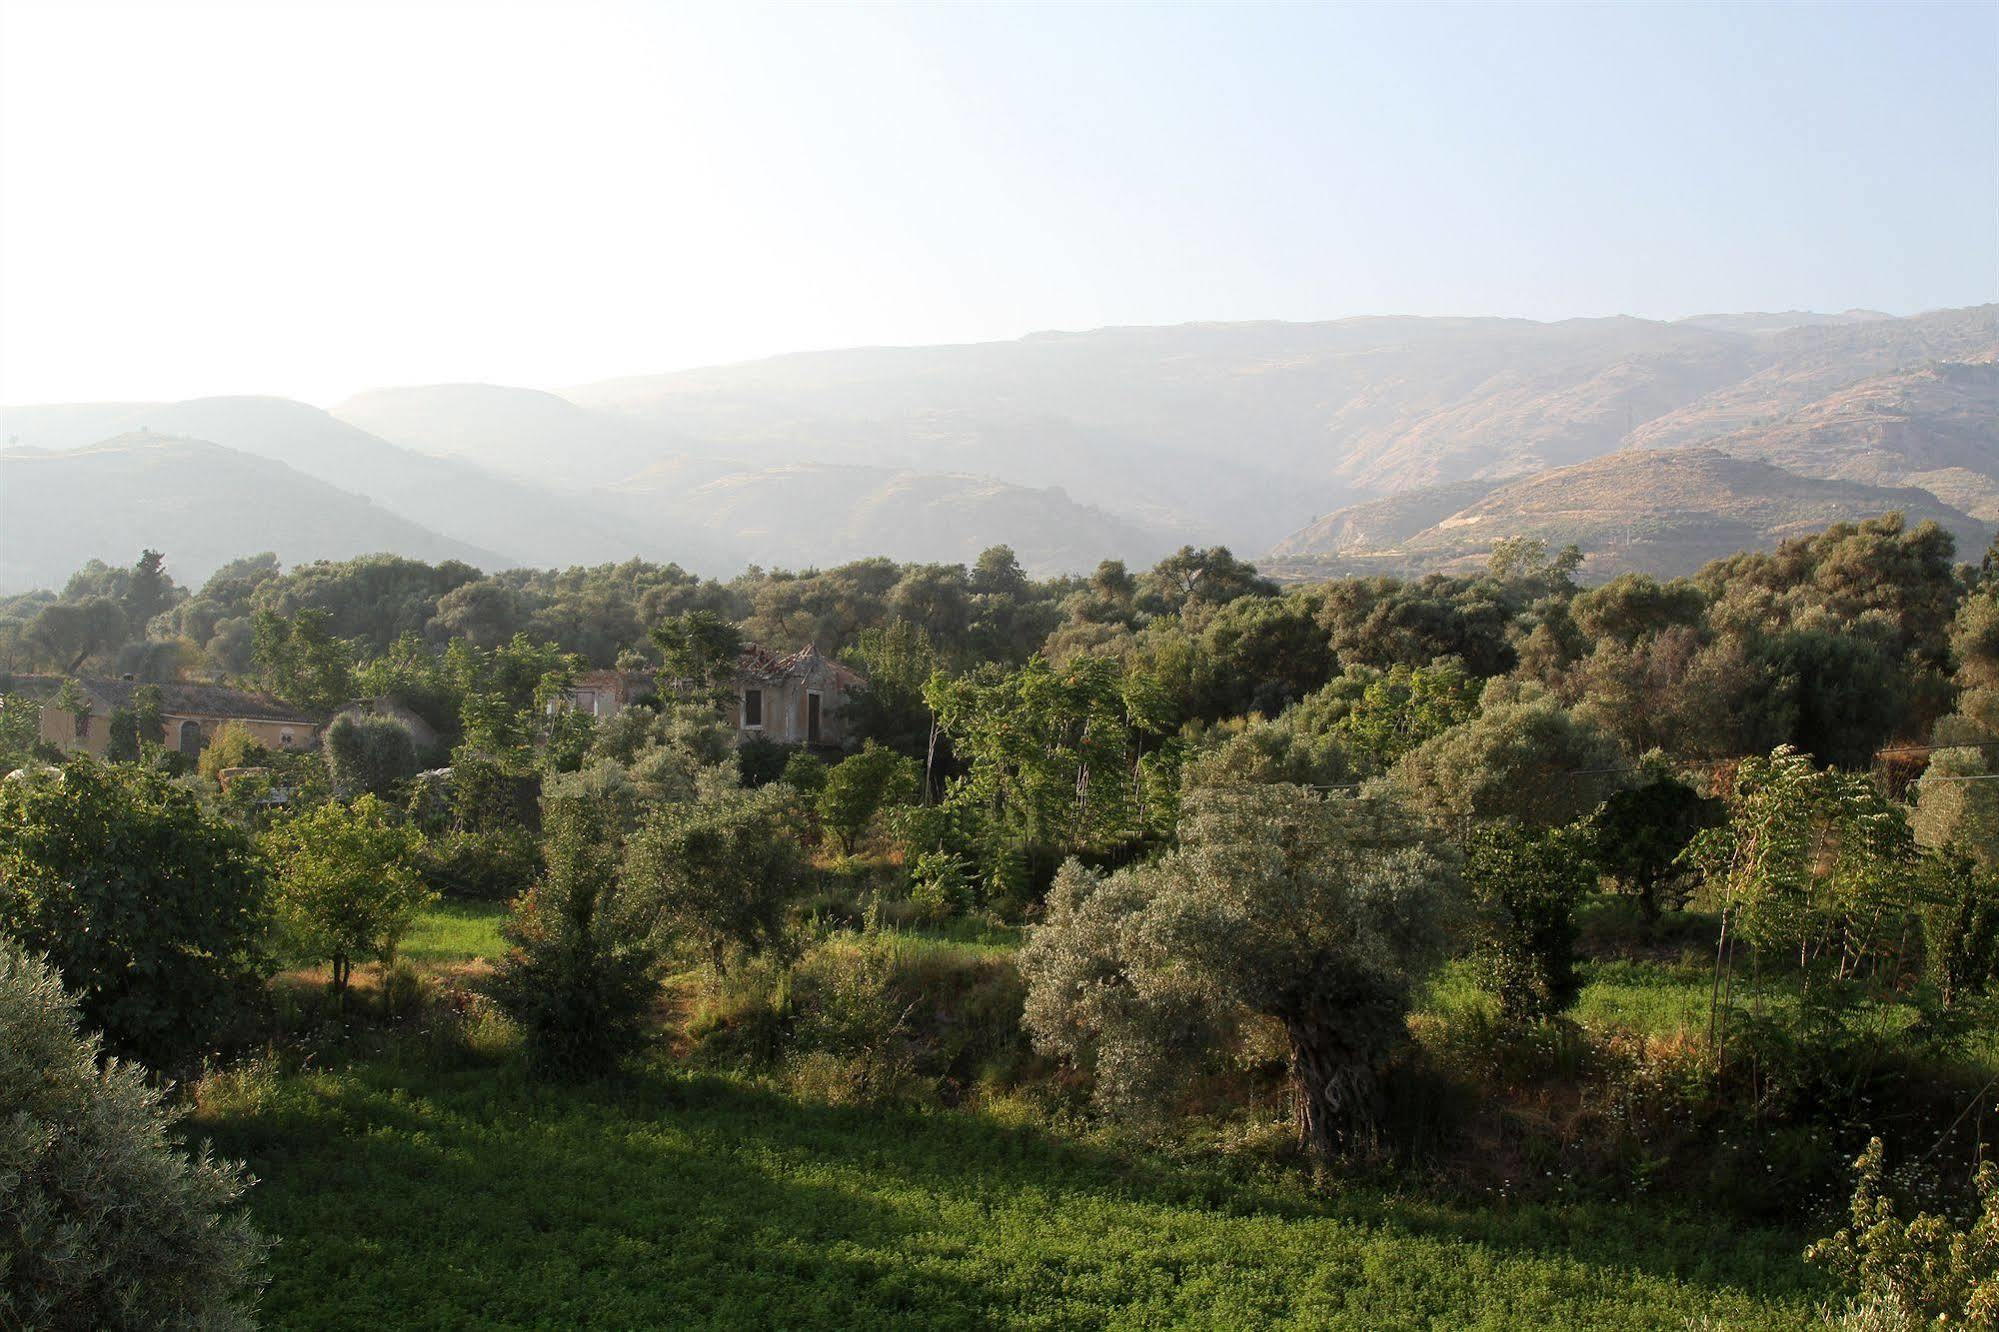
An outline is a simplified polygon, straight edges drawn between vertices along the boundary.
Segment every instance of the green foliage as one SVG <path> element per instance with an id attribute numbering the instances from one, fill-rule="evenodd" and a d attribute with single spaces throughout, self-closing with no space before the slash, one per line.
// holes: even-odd
<path id="1" fill-rule="evenodd" d="M 481 832 L 449 828 L 424 839 L 417 851 L 416 864 L 425 885 L 434 894 L 448 898 L 487 902 L 506 902 L 527 889 L 541 873 L 541 851 L 535 839 L 524 829 L 514 825 Z"/>
<path id="2" fill-rule="evenodd" d="M 0 777 L 36 759 L 40 738 L 41 703 L 26 694 L 0 691 Z"/>
<path id="3" fill-rule="evenodd" d="M 805 751 L 772 739 L 760 733 L 746 736 L 737 747 L 736 758 L 742 784 L 751 787 L 759 787 L 781 778 L 786 774 L 793 759 L 803 755 Z"/>
<path id="4" fill-rule="evenodd" d="M 353 648 L 330 631 L 330 612 L 308 608 L 287 617 L 271 611 L 259 611 L 252 619 L 252 657 L 267 687 L 278 696 L 300 706 L 329 711 L 352 697 Z"/>
<path id="5" fill-rule="evenodd" d="M 1616 745 L 1600 731 L 1545 700 L 1488 706 L 1477 718 L 1438 735 L 1406 754 L 1395 766 L 1391 777 L 1418 809 L 1436 819 L 1452 821 L 1510 819 L 1532 828 L 1565 825 L 1596 807 L 1623 783 L 1624 760 Z"/>
<path id="6" fill-rule="evenodd" d="M 1999 1328 L 1999 1168 L 1986 1161 L 1979 1166 L 1976 1179 L 1977 1211 L 1962 1225 L 1945 1215 L 1921 1212 L 1904 1221 L 1884 1188 L 1886 1151 L 1877 1136 L 1855 1162 L 1856 1181 L 1847 1226 L 1810 1246 L 1808 1259 L 1829 1269 L 1843 1280 L 1855 1296 L 1849 1326 L 1903 1328 L 1961 1326 L 1969 1328 Z"/>
<path id="7" fill-rule="evenodd" d="M 163 742 L 165 733 L 162 696 L 157 686 L 148 684 L 134 690 L 132 708 L 115 708 L 109 720 L 106 758 L 113 761 L 138 761 L 149 746 L 156 747 Z"/>
<path id="8" fill-rule="evenodd" d="M 1394 665 L 1385 671 L 1366 666 L 1354 666 L 1285 715 L 1283 722 L 1301 732 L 1334 737 L 1366 776 L 1383 773 L 1408 752 L 1477 716 L 1480 686 L 1456 660 L 1448 659 L 1425 666 Z"/>
<path id="9" fill-rule="evenodd" d="M 973 903 L 973 888 L 965 865 L 961 858 L 945 850 L 928 850 L 918 855 L 910 871 L 910 900 L 922 919 L 934 924 L 967 914 Z"/>
<path id="10" fill-rule="evenodd" d="M 172 1069 L 212 1048 L 268 969 L 261 949 L 268 897 L 267 877 L 243 831 L 204 812 L 193 793 L 149 769 L 79 760 L 0 785 L 0 932 L 49 957 L 78 996 L 85 1019 L 117 1054 L 138 1057 L 158 1069 Z"/>
<path id="11" fill-rule="evenodd" d="M 1100 1104 L 1157 1117 L 1173 1085 L 1191 1075 L 1246 1013 L 1275 1020 L 1284 1028 L 1300 1144 L 1323 1156 L 1372 1144 L 1378 1124 L 1378 1078 L 1389 1054 L 1405 1039 L 1405 1020 L 1414 988 L 1440 958 L 1459 892 L 1456 862 L 1424 837 L 1418 822 L 1388 799 L 1321 796 L 1288 784 L 1196 787 L 1183 802 L 1178 849 L 1159 861 L 1101 877 L 1070 861 L 1056 878 L 1044 924 L 1033 931 L 1019 961 L 1028 986 L 1026 1020 L 1040 1048 L 1092 1068 Z"/>
<path id="12" fill-rule="evenodd" d="M 698 804 L 658 808 L 631 841 L 619 878 L 622 892 L 651 915 L 663 939 L 689 942 L 703 951 L 718 971 L 725 967 L 731 953 L 756 953 L 777 945 L 783 938 L 787 910 L 809 885 L 806 867 L 794 836 L 798 821 L 793 797 L 780 785 L 749 791 L 721 793 Z"/>
<path id="13" fill-rule="evenodd" d="M 263 766 L 270 760 L 270 752 L 243 723 L 226 720 L 216 731 L 210 743 L 202 749 L 196 765 L 200 775 L 211 781 L 218 781 L 221 773 L 227 769 Z"/>
<path id="14" fill-rule="evenodd" d="M 418 772 L 418 762 L 413 738 L 407 726 L 391 717 L 345 713 L 335 718 L 323 735 L 323 748 L 334 792 L 343 796 L 365 793 L 385 799 L 393 796 Z"/>
<path id="15" fill-rule="evenodd" d="M 849 755 L 827 772 L 814 804 L 822 825 L 833 832 L 844 852 L 851 855 L 860 836 L 870 827 L 879 811 L 887 805 L 911 802 L 917 797 L 921 774 L 914 761 L 869 741 L 859 752 Z"/>
<path id="16" fill-rule="evenodd" d="M 205 1146 L 191 1154 L 177 1143 L 164 1089 L 149 1085 L 142 1067 L 112 1059 L 100 1065 L 99 1043 L 81 1032 L 78 1007 L 54 969 L 0 938 L 0 1325 L 25 1329 L 176 1328 L 252 1328 L 267 1244 L 239 1205 L 252 1182 L 237 1164 L 216 1159 Z"/>
<path id="17" fill-rule="evenodd" d="M 1144 780 L 1148 740 L 1157 753 L 1172 715 L 1148 678 L 1106 658 L 1079 656 L 1057 669 L 1038 656 L 1014 672 L 988 668 L 971 678 L 934 677 L 925 694 L 969 773 L 951 784 L 945 803 L 978 823 L 980 869 L 991 901 L 1024 902 L 1019 873 L 1029 860 L 1073 853 L 1104 854 L 1129 846 L 1148 835 L 1154 785 Z"/>
<path id="18" fill-rule="evenodd" d="M 1477 830 L 1470 839 L 1465 874 L 1478 913 L 1482 979 L 1498 1000 L 1501 1018 L 1518 1025 L 1557 1017 L 1569 1008 L 1581 988 L 1575 969 L 1576 907 L 1594 879 L 1574 833 L 1564 829 L 1538 833 L 1507 824 L 1493 824 Z"/>
<path id="19" fill-rule="evenodd" d="M 491 980 L 490 991 L 496 1003 L 520 1027 L 530 1066 L 548 1077 L 582 1077 L 604 1072 L 644 1043 L 644 1016 L 658 992 L 659 957 L 647 938 L 651 909 L 620 883 L 617 836 L 598 810 L 586 804 L 559 801 L 548 814 L 547 874 L 516 902 L 503 934 L 510 947 Z"/>
<path id="20" fill-rule="evenodd" d="M 1702 795 L 1672 775 L 1660 771 L 1644 783 L 1612 794 L 1581 826 L 1584 845 L 1596 867 L 1637 900 L 1648 922 L 1656 924 L 1665 906 L 1678 904 L 1666 900 L 1673 885 L 1691 871 L 1682 856 L 1696 835 L 1722 818 L 1722 802 Z"/>
<path id="21" fill-rule="evenodd" d="M 401 941 L 432 896 L 416 866 L 421 837 L 374 795 L 362 795 L 348 805 L 329 801 L 275 825 L 262 836 L 263 847 L 275 870 L 277 918 L 289 947 L 298 958 L 331 962 L 331 983 L 336 993 L 344 995 L 355 959 L 376 959 L 386 972 Z"/>
<path id="22" fill-rule="evenodd" d="M 652 626 L 649 634 L 661 657 L 661 693 L 686 692 L 698 697 L 725 698 L 744 646 L 742 632 L 709 610 L 699 609 L 662 620 Z"/>
<path id="23" fill-rule="evenodd" d="M 889 749 L 915 758 L 926 754 L 933 735 L 934 718 L 923 692 L 928 681 L 943 665 L 942 656 L 921 624 L 898 618 L 884 627 L 862 631 L 844 656 L 865 676 L 866 685 L 850 693 L 842 706 L 841 721 L 850 736 L 864 742 L 872 739 Z"/>
<path id="24" fill-rule="evenodd" d="M 1959 850 L 1926 851 L 1918 869 L 1921 885 L 1924 953 L 1929 982 L 1936 987 L 1941 1002 L 1948 1007 L 1987 990 L 1999 976 L 1999 871 L 1980 864 Z"/>
<path id="25" fill-rule="evenodd" d="M 826 787 L 829 768 L 824 760 L 807 750 L 799 749 L 791 752 L 786 759 L 780 778 L 784 785 L 808 799 L 816 798 Z"/>

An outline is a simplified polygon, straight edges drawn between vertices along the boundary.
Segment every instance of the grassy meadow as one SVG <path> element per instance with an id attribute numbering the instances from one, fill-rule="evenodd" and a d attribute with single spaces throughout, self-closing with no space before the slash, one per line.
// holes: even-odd
<path id="1" fill-rule="evenodd" d="M 1808 1327 L 1829 1290 L 1801 1260 L 1802 1235 L 1698 1217 L 1652 1201 L 1441 1201 L 1436 1191 L 1373 1180 L 1327 1185 L 1253 1159 L 1169 1157 L 1081 1126 L 1060 1131 L 1005 1102 L 957 1110 L 839 1106 L 786 1090 L 781 1080 L 652 1059 L 614 1079 L 570 1088 L 531 1080 L 503 1023 L 484 1018 L 440 1044 L 417 1033 L 351 1042 L 306 1068 L 268 1063 L 213 1077 L 200 1089 L 194 1128 L 258 1175 L 251 1203 L 260 1226 L 278 1238 L 262 1314 L 270 1327 L 1133 1327 L 1520 1328 Z M 431 909 L 403 952 L 420 970 L 445 976 L 498 952 L 499 907 L 446 902 Z M 1614 964 L 1592 979 L 1582 1010 L 1670 1026 L 1692 972 Z M 898 948 L 941 965 L 1005 951 L 1011 938 L 960 933 L 963 937 L 905 937 Z M 1457 1002 L 1447 973 L 1432 1002 Z"/>

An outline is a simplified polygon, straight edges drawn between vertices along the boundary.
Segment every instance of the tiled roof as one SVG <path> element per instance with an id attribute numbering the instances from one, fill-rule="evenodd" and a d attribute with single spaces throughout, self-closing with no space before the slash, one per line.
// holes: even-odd
<path id="1" fill-rule="evenodd" d="M 241 690 L 211 684 L 162 682 L 153 685 L 160 692 L 163 711 L 173 714 L 319 725 L 323 717 L 262 692 Z M 77 684 L 108 709 L 129 708 L 137 690 L 148 682 L 83 678 Z M 61 687 L 61 676 L 15 676 L 12 683 L 15 690 L 39 698 L 52 697 Z"/>
<path id="2" fill-rule="evenodd" d="M 753 645 L 744 649 L 739 662 L 739 674 L 749 678 L 771 681 L 805 676 L 817 670 L 823 672 L 848 688 L 865 682 L 862 676 L 840 662 L 824 657 L 811 644 L 783 657 L 764 647 Z"/>

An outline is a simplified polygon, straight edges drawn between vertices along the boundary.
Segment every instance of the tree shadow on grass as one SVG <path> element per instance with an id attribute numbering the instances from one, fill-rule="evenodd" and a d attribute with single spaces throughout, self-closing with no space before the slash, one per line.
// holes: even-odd
<path id="1" fill-rule="evenodd" d="M 281 1326 L 1069 1326 L 1110 1321 L 1247 1323 L 1286 1319 L 1361 1326 L 1428 1318 L 1465 1326 L 1495 1291 L 1514 1290 L 1510 1316 L 1581 1319 L 1629 1282 L 1647 1279 L 1690 1308 L 1814 1290 L 1789 1241 L 1629 1208 L 1447 1207 L 1360 1188 L 1318 1193 L 1301 1184 L 1247 1182 L 1218 1169 L 1096 1147 L 965 1113 L 845 1109 L 804 1102 L 736 1081 L 656 1069 L 572 1088 L 531 1083 L 505 1066 L 432 1071 L 382 1061 L 276 1083 L 260 1100 L 203 1126 L 265 1178 L 255 1195 L 262 1224 L 285 1239 L 265 1311 Z"/>

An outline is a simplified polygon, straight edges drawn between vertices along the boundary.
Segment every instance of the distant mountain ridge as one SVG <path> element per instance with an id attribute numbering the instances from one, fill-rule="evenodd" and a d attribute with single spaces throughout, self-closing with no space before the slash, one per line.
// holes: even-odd
<path id="1" fill-rule="evenodd" d="M 880 549 L 913 559 L 960 559 L 971 542 L 1008 539 L 1043 572 L 1084 570 L 1105 556 L 1139 561 L 1184 542 L 1307 561 L 1366 556 L 1418 569 L 1464 558 L 1461 541 L 1424 545 L 1418 537 L 1473 505 L 1514 503 L 1513 482 L 1557 472 L 1556 487 L 1595 475 L 1571 470 L 1620 453 L 1708 447 L 1776 470 L 1732 473 L 1730 513 L 1767 487 L 1771 515 L 1802 503 L 1798 480 L 1846 483 L 1846 507 L 1928 497 L 1960 522 L 1999 520 L 1995 433 L 1999 305 L 1894 317 L 1870 311 L 1695 316 L 1686 320 L 1365 317 L 1315 323 L 1247 322 L 1042 333 L 1003 343 L 828 350 L 548 391 L 479 384 L 419 385 L 362 393 L 329 411 L 273 398 L 219 398 L 172 404 L 82 404 L 8 409 L 1 432 L 30 447 L 75 448 L 139 429 L 197 439 L 280 462 L 448 540 L 538 565 L 605 562 L 637 555 L 721 574 L 748 564 L 823 564 Z M 1645 526 L 1676 491 L 1633 463 L 1625 526 Z M 1617 527 L 1595 493 L 1568 529 L 1536 507 L 1536 530 L 1606 541 Z M 1627 548 L 1679 558 L 1657 542 Z M 1829 490 L 1811 503 L 1838 511 Z"/>

